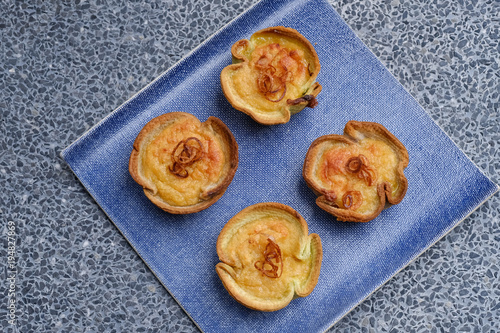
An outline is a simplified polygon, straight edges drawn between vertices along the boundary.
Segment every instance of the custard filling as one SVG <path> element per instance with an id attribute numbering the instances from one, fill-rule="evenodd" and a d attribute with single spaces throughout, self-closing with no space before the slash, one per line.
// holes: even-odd
<path id="1" fill-rule="evenodd" d="M 325 198 L 339 208 L 352 210 L 361 213 L 369 213 L 376 209 L 381 202 L 377 191 L 377 185 L 384 182 L 390 185 L 393 197 L 398 193 L 398 180 L 396 170 L 398 163 L 397 155 L 389 145 L 373 138 L 365 138 L 355 145 L 337 142 L 324 149 L 320 162 L 315 174 L 325 191 Z"/>
<path id="2" fill-rule="evenodd" d="M 261 298 L 279 299 L 289 294 L 294 286 L 294 281 L 306 281 L 311 271 L 311 256 L 303 259 L 299 252 L 302 247 L 300 235 L 304 232 L 298 227 L 292 224 L 284 218 L 275 216 L 268 216 L 242 225 L 227 244 L 228 256 L 237 264 L 233 267 L 235 274 L 234 279 L 237 284 L 248 293 Z M 277 268 L 275 274 L 269 273 L 271 269 L 269 262 L 276 264 Z M 280 255 L 280 261 L 275 261 L 278 251 Z M 273 258 L 269 260 L 269 253 Z M 263 268 L 268 272 L 263 272 Z M 268 264 L 265 264 L 267 258 Z"/>
<path id="3" fill-rule="evenodd" d="M 262 33 L 251 36 L 249 45 L 240 52 L 248 61 L 248 66 L 244 66 L 232 73 L 231 78 L 233 82 L 234 92 L 243 100 L 252 102 L 252 108 L 267 112 L 271 112 L 302 96 L 306 93 L 311 76 L 315 69 L 314 65 L 313 56 L 300 42 L 286 36 L 269 33 Z"/>
<path id="4" fill-rule="evenodd" d="M 155 185 L 157 195 L 171 205 L 178 206 L 187 206 L 196 204 L 203 200 L 203 195 L 211 185 L 217 183 L 222 176 L 226 159 L 221 142 L 211 130 L 190 119 L 182 119 L 182 120 L 170 123 L 159 132 L 147 145 L 140 158 L 143 175 Z"/>

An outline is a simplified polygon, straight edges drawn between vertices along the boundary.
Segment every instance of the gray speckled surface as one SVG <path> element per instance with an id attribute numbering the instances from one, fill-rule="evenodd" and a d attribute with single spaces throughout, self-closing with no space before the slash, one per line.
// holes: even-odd
<path id="1" fill-rule="evenodd" d="M 190 332 L 198 330 L 87 193 L 60 157 L 61 150 L 255 1 L 222 1 L 218 0 L 129 2 L 95 0 L 70 2 L 14 1 L 0 1 L 0 185 L 0 213 L 2 241 L 0 272 L 0 326 L 18 332 Z M 330 2 L 358 35 L 480 169 L 496 183 L 500 184 L 500 10 L 499 1 L 441 1 L 389 0 L 357 1 L 346 0 Z M 498 193 L 461 224 L 335 325 L 331 332 L 500 332 L 500 197 Z M 16 264 L 15 297 L 9 296 L 8 225 L 16 228 Z M 8 301 L 16 300 L 16 326 L 9 325 Z"/>

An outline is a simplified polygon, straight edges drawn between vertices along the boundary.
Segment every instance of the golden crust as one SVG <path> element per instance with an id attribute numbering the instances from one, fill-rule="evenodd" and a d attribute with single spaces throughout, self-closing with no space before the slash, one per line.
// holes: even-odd
<path id="1" fill-rule="evenodd" d="M 317 138 L 311 145 L 306 155 L 303 168 L 303 177 L 308 185 L 318 197 L 315 201 L 319 207 L 343 221 L 362 222 L 367 222 L 377 217 L 384 208 L 388 205 L 398 204 L 405 196 L 408 186 L 404 171 L 409 162 L 408 152 L 401 142 L 383 126 L 377 123 L 367 122 L 349 121 L 345 126 L 344 135 L 327 135 Z"/>
<path id="2" fill-rule="evenodd" d="M 133 179 L 143 187 L 145 195 L 157 206 L 170 213 L 177 214 L 185 214 L 198 212 L 209 207 L 221 197 L 231 182 L 238 166 L 238 146 L 234 137 L 228 127 L 219 119 L 215 117 L 209 117 L 203 124 L 193 115 L 183 112 L 171 112 L 154 118 L 146 124 L 135 139 L 132 152 L 129 161 L 129 172 Z M 181 168 L 181 176 L 172 171 L 174 164 L 173 157 L 175 148 L 188 138 L 196 138 L 201 146 L 200 160 Z"/>
<path id="3" fill-rule="evenodd" d="M 257 203 L 244 209 L 229 220 L 222 230 L 217 240 L 217 253 L 221 262 L 216 265 L 216 271 L 226 289 L 235 300 L 249 308 L 262 311 L 275 311 L 286 307 L 292 299 L 309 295 L 315 287 L 319 277 L 322 259 L 322 249 L 320 237 L 316 234 L 308 234 L 308 227 L 306 221 L 291 207 L 278 203 Z M 274 243 L 274 253 L 279 252 L 279 258 L 274 276 L 268 271 L 264 272 L 264 262 L 268 262 L 273 259 L 265 254 L 269 246 Z"/>
<path id="4" fill-rule="evenodd" d="M 260 123 L 266 125 L 285 123 L 289 121 L 291 116 L 308 106 L 313 108 L 317 103 L 316 98 L 322 89 L 321 85 L 315 81 L 320 69 L 320 63 L 316 51 L 310 42 L 295 29 L 278 26 L 263 29 L 254 33 L 249 40 L 245 39 L 236 42 L 231 49 L 233 64 L 228 66 L 223 69 L 220 76 L 222 89 L 226 98 L 234 108 L 247 114 Z"/>

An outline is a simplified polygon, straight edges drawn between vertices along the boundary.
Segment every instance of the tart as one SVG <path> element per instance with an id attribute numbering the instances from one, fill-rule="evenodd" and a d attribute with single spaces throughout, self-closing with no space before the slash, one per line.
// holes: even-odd
<path id="1" fill-rule="evenodd" d="M 308 227 L 306 221 L 291 207 L 278 203 L 260 203 L 245 208 L 228 221 L 222 230 L 217 240 L 217 253 L 221 262 L 216 265 L 216 270 L 225 288 L 234 299 L 249 308 L 262 311 L 275 311 L 283 308 L 289 304 L 292 299 L 309 295 L 316 286 L 320 272 L 322 260 L 322 249 L 320 237 L 316 234 L 308 234 Z"/>
<path id="2" fill-rule="evenodd" d="M 219 119 L 215 117 L 209 117 L 203 124 L 193 115 L 183 112 L 172 112 L 157 117 L 148 122 L 140 132 L 135 140 L 129 162 L 129 171 L 133 179 L 143 187 L 145 195 L 157 206 L 170 213 L 177 214 L 185 214 L 197 212 L 207 208 L 218 200 L 232 181 L 238 165 L 238 146 L 233 135 L 226 125 Z"/>
<path id="3" fill-rule="evenodd" d="M 224 68 L 221 73 L 221 83 L 223 92 L 226 98 L 234 108 L 247 114 L 259 123 L 267 125 L 287 123 L 292 115 L 307 107 L 314 108 L 318 103 L 316 99 L 322 88 L 320 84 L 315 81 L 320 69 L 320 63 L 316 51 L 310 42 L 295 29 L 279 26 L 263 29 L 254 33 L 249 40 L 245 39 L 237 41 L 231 48 L 233 64 Z"/>
<path id="4" fill-rule="evenodd" d="M 320 208 L 333 215 L 342 221 L 367 222 L 377 217 L 386 206 L 397 204 L 404 198 L 408 187 L 408 183 L 403 170 L 408 166 L 409 158 L 406 148 L 398 139 L 383 126 L 377 123 L 367 122 L 349 121 L 345 126 L 344 135 L 326 135 L 318 138 L 311 145 L 306 155 L 303 170 L 303 177 L 308 185 L 317 195 L 316 203 Z"/>

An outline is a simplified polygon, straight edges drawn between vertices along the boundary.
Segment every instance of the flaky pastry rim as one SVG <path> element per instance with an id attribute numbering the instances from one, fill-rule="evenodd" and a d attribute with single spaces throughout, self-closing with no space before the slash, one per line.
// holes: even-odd
<path id="1" fill-rule="evenodd" d="M 309 234 L 307 222 L 298 212 L 289 206 L 281 203 L 273 202 L 264 202 L 252 205 L 245 208 L 232 217 L 223 227 L 217 239 L 216 248 L 220 262 L 216 264 L 216 271 L 223 285 L 229 294 L 239 303 L 253 310 L 269 312 L 279 310 L 285 307 L 295 298 L 308 296 L 314 289 L 318 283 L 321 267 L 323 255 L 321 240 L 319 235 L 315 233 Z M 293 292 L 280 300 L 274 302 L 269 300 L 254 299 L 240 287 L 231 276 L 231 271 L 235 265 L 226 254 L 225 244 L 237 231 L 237 225 L 239 220 L 255 211 L 270 210 L 268 209 L 282 211 L 288 214 L 298 222 L 302 231 L 301 237 L 303 242 L 310 247 L 311 265 L 311 271 L 302 289 L 298 289 L 298 283 L 293 280 Z M 226 280 L 225 276 L 229 276 L 229 280 Z M 250 219 L 249 223 L 255 221 Z"/>
<path id="2" fill-rule="evenodd" d="M 211 206 L 222 197 L 235 175 L 238 165 L 239 160 L 238 151 L 238 145 L 230 129 L 218 117 L 210 116 L 205 122 L 201 122 L 196 116 L 186 112 L 169 112 L 156 117 L 152 119 L 141 129 L 134 142 L 132 151 L 129 160 L 129 173 L 136 182 L 143 187 L 143 191 L 150 201 L 158 207 L 167 212 L 173 214 L 189 214 L 201 211 Z M 181 206 L 171 205 L 156 194 L 150 181 L 140 173 L 140 153 L 141 149 L 145 148 L 146 144 L 151 141 L 151 136 L 159 133 L 162 127 L 167 126 L 170 122 L 181 118 L 182 117 L 187 117 L 197 121 L 202 126 L 212 126 L 220 135 L 224 144 L 228 147 L 230 154 L 226 163 L 230 164 L 229 170 L 216 187 L 203 194 L 204 199 L 195 205 Z"/>
<path id="3" fill-rule="evenodd" d="M 408 182 L 403 170 L 409 165 L 409 155 L 406 148 L 399 139 L 382 125 L 374 122 L 365 122 L 350 120 L 345 126 L 343 135 L 331 134 L 319 137 L 312 142 L 305 156 L 302 174 L 306 183 L 313 191 L 317 195 L 316 204 L 321 208 L 341 221 L 358 222 L 368 222 L 380 215 L 381 211 L 391 205 L 395 205 L 401 202 L 405 196 L 408 189 Z M 383 182 L 377 184 L 377 191 L 380 202 L 377 209 L 371 214 L 363 214 L 350 210 L 339 208 L 332 206 L 325 196 L 325 191 L 321 185 L 316 182 L 312 176 L 314 168 L 314 161 L 317 160 L 313 154 L 316 147 L 326 141 L 335 141 L 355 145 L 359 142 L 355 137 L 356 131 L 363 134 L 370 133 L 375 133 L 377 138 L 384 139 L 389 145 L 393 147 L 399 161 L 396 167 L 397 181 L 401 190 L 397 196 L 393 196 L 391 192 L 391 187 L 389 183 Z"/>
<path id="4" fill-rule="evenodd" d="M 248 64 L 248 59 L 239 54 L 238 47 L 243 43 L 248 45 L 253 35 L 264 33 L 274 33 L 283 35 L 300 41 L 313 57 L 314 61 L 314 70 L 308 82 L 309 87 L 304 94 L 295 98 L 300 98 L 306 95 L 310 95 L 316 98 L 323 88 L 319 83 L 315 81 L 321 69 L 319 58 L 311 42 L 295 29 L 289 27 L 279 26 L 275 26 L 262 29 L 253 33 L 250 39 L 242 39 L 234 43 L 231 48 L 231 52 L 233 60 L 233 64 L 227 66 L 221 71 L 220 78 L 222 90 L 224 95 L 230 104 L 236 109 L 250 116 L 255 121 L 263 125 L 272 125 L 283 124 L 289 122 L 292 115 L 297 113 L 304 109 L 310 103 L 306 101 L 301 102 L 295 105 L 287 105 L 283 110 L 277 109 L 275 111 L 281 111 L 281 117 L 271 116 L 263 114 L 255 109 L 238 104 L 235 97 L 232 92 L 230 81 L 230 73 L 239 69 Z"/>

